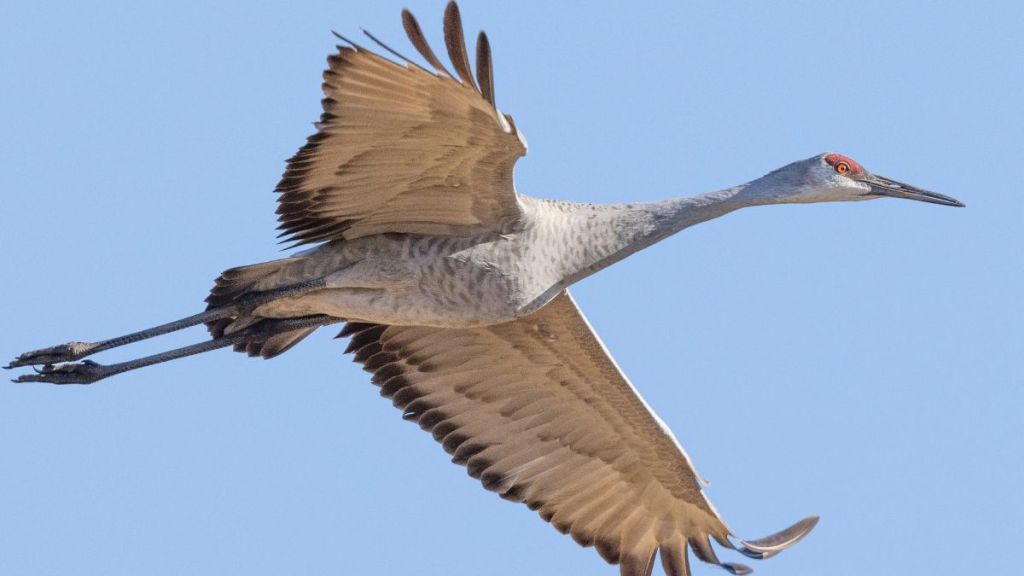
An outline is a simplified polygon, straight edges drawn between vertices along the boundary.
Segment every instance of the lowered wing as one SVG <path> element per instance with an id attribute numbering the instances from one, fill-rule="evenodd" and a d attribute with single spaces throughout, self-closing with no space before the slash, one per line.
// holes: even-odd
<path id="1" fill-rule="evenodd" d="M 687 548 L 699 558 L 740 574 L 750 570 L 743 565 L 719 562 L 708 537 L 757 559 L 773 555 L 805 536 L 818 520 L 812 517 L 761 541 L 731 543 L 730 532 L 702 491 L 695 471 L 683 449 L 618 368 L 566 291 L 536 313 L 510 323 L 478 328 L 448 329 L 351 323 L 341 333 L 352 337 L 349 349 L 373 376 L 373 380 L 403 413 L 404 419 L 416 421 L 483 485 L 507 499 L 524 503 L 584 546 L 594 545 L 607 562 L 620 563 L 623 575 L 649 575 L 657 551 L 669 576 L 689 575 Z"/>

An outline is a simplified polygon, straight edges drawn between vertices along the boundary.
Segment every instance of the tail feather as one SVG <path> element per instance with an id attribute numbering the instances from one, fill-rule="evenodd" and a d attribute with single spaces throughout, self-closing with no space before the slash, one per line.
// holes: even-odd
<path id="1" fill-rule="evenodd" d="M 249 292 L 273 288 L 261 284 L 277 284 L 274 277 L 284 272 L 287 277 L 287 268 L 303 260 L 302 255 L 289 258 L 228 269 L 219 276 L 206 300 L 207 310 L 230 305 Z M 317 327 L 310 327 L 261 338 L 255 335 L 253 340 L 246 340 L 235 345 L 234 350 L 253 356 L 271 358 L 286 351 L 314 331 Z M 264 319 L 249 315 L 243 311 L 238 316 L 211 321 L 206 324 L 211 335 L 216 338 L 231 334 L 259 324 Z"/>
<path id="2" fill-rule="evenodd" d="M 264 340 L 249 340 L 235 345 L 234 350 L 240 352 L 245 352 L 251 357 L 261 357 L 265 359 L 272 358 L 285 352 L 295 345 L 311 333 L 316 330 L 317 326 L 313 326 L 288 332 L 280 333 L 274 335 Z"/>
<path id="3" fill-rule="evenodd" d="M 253 288 L 256 283 L 295 262 L 302 260 L 302 256 L 283 259 L 232 268 L 224 271 L 215 281 L 215 285 L 206 299 L 208 309 L 228 305 Z"/>

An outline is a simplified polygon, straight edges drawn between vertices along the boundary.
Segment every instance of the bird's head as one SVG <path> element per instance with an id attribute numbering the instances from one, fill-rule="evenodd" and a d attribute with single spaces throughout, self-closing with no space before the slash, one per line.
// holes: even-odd
<path id="1" fill-rule="evenodd" d="M 827 152 L 802 161 L 795 162 L 767 175 L 758 182 L 757 190 L 765 201 L 772 203 L 807 203 L 837 201 L 856 201 L 887 197 L 903 198 L 950 206 L 965 207 L 963 203 L 951 197 L 918 188 L 908 184 L 870 173 L 854 160 L 839 153 Z"/>

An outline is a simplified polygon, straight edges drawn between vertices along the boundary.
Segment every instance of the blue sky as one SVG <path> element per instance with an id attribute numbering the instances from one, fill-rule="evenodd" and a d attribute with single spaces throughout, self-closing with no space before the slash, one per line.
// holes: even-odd
<path id="1" fill-rule="evenodd" d="M 754 566 L 758 574 L 973 573 L 1006 569 L 1024 525 L 1024 365 L 1022 145 L 1024 92 L 1020 2 L 738 3 L 707 1 L 629 3 L 465 2 L 461 5 L 469 34 L 485 27 L 494 46 L 497 100 L 529 138 L 530 154 L 517 165 L 517 187 L 527 194 L 603 202 L 646 200 L 699 193 L 753 179 L 783 164 L 831 149 L 851 155 L 870 170 L 957 197 L 969 205 L 961 210 L 896 200 L 750 209 L 695 227 L 580 283 L 573 293 L 617 359 L 712 484 L 709 496 L 738 535 L 757 538 L 811 513 L 823 516 L 817 531 L 793 550 Z M 615 574 L 592 550 L 581 549 L 525 509 L 488 494 L 380 397 L 326 329 L 278 359 L 260 362 L 225 350 L 82 387 L 0 384 L 0 574 Z M 14 2 L 0 21 L 0 167 L 4 178 L 0 230 L 4 248 L 3 356 L 72 339 L 98 339 L 194 313 L 222 268 L 278 257 L 272 187 L 319 114 L 320 72 L 334 43 L 329 30 L 355 35 L 360 25 L 403 47 L 398 2 L 113 4 Z M 204 338 L 195 330 L 101 356 L 107 362 Z M 437 44 L 444 2 L 408 2 Z"/>

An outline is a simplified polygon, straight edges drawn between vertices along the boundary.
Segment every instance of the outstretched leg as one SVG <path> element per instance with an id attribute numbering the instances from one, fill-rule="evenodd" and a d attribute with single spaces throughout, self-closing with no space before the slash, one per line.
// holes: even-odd
<path id="1" fill-rule="evenodd" d="M 204 312 L 151 328 L 98 342 L 73 342 L 23 353 L 5 367 L 9 369 L 26 365 L 53 364 L 78 360 L 93 354 L 204 323 L 232 316 L 237 313 L 236 307 L 230 306 Z"/>
<path id="2" fill-rule="evenodd" d="M 326 315 L 316 315 L 276 320 L 265 320 L 256 325 L 231 335 L 213 339 L 209 341 L 116 364 L 104 365 L 87 360 L 74 363 L 53 364 L 49 363 L 32 374 L 20 375 L 14 382 L 22 383 L 31 382 L 43 382 L 57 384 L 89 384 L 111 376 L 139 368 L 217 349 L 255 338 L 268 338 L 274 335 L 300 329 L 337 323 L 344 320 Z"/>
<path id="3" fill-rule="evenodd" d="M 197 325 L 235 316 L 240 313 L 276 299 L 294 296 L 323 288 L 326 283 L 322 278 L 267 291 L 248 293 L 231 304 L 215 308 L 165 324 L 99 342 L 74 342 L 27 352 L 20 355 L 5 367 L 9 369 L 29 365 L 48 365 L 79 360 L 93 354 Z"/>

